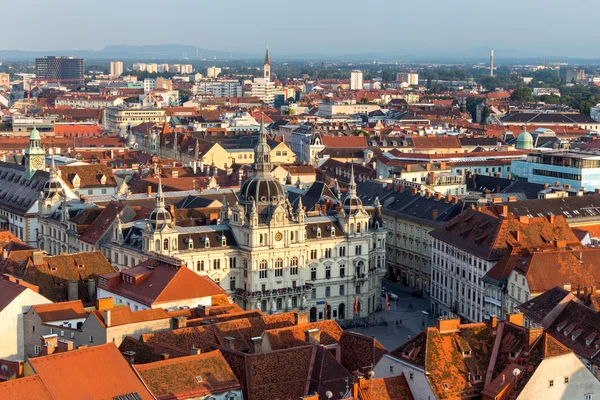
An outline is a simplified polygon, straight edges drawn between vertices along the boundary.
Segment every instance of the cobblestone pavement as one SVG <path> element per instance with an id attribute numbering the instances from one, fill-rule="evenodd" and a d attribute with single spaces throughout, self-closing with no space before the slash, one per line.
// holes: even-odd
<path id="1" fill-rule="evenodd" d="M 412 296 L 412 289 L 400 284 L 385 280 L 384 285 L 391 292 L 399 296 L 397 301 L 391 301 L 390 311 L 382 311 L 372 314 L 371 319 L 379 322 L 383 316 L 387 321 L 389 326 L 374 326 L 366 328 L 362 327 L 348 329 L 352 331 L 375 337 L 388 351 L 392 350 L 408 340 L 409 335 L 413 337 L 427 326 L 434 326 L 436 319 L 430 315 L 424 313 L 429 313 L 430 304 L 428 298 L 419 298 Z M 393 323 L 400 320 L 402 321 L 401 325 Z"/>

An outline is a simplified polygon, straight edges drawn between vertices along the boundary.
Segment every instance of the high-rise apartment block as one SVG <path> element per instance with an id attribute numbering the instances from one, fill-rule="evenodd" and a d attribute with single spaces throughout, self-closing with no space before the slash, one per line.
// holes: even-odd
<path id="1" fill-rule="evenodd" d="M 123 71 L 123 62 L 119 61 L 111 61 L 110 64 L 110 76 L 113 77 L 118 77 L 122 75 Z"/>
<path id="2" fill-rule="evenodd" d="M 351 71 L 350 80 L 350 90 L 362 90 L 363 88 L 363 75 L 362 71 L 358 70 L 353 70 Z"/>
<path id="3" fill-rule="evenodd" d="M 84 83 L 84 60 L 80 58 L 61 56 L 48 56 L 50 57 L 36 58 L 36 78 L 46 79 L 72 85 Z"/>
<path id="4" fill-rule="evenodd" d="M 221 72 L 222 71 L 221 68 L 213 66 L 214 67 L 211 67 L 207 68 L 207 77 L 210 78 L 217 78 L 218 76 Z"/>
<path id="5" fill-rule="evenodd" d="M 417 73 L 401 72 L 402 73 L 397 73 L 396 81 L 400 82 L 405 82 L 410 85 L 418 85 L 418 75 Z"/>

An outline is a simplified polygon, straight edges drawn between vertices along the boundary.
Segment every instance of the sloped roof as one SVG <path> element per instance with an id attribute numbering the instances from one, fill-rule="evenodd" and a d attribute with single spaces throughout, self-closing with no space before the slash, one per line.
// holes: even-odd
<path id="1" fill-rule="evenodd" d="M 362 136 L 331 136 L 323 135 L 322 138 L 322 142 L 326 148 L 353 148 L 366 149 L 367 145 L 366 137 Z"/>
<path id="2" fill-rule="evenodd" d="M 387 352 L 384 346 L 373 337 L 368 336 L 358 333 L 344 330 L 338 344 L 341 348 L 341 363 L 348 371 L 352 372 L 357 371 L 362 372 L 367 367 L 376 365 Z"/>
<path id="3" fill-rule="evenodd" d="M 363 387 L 359 388 L 359 400 L 413 400 L 414 398 L 407 381 L 405 375 L 400 375 L 391 377 L 370 379 Z"/>
<path id="4" fill-rule="evenodd" d="M 116 219 L 117 215 L 123 211 L 128 205 L 124 202 L 111 201 L 100 213 L 79 237 L 79 240 L 89 244 L 95 245 L 106 233 Z"/>
<path id="5" fill-rule="evenodd" d="M 531 320 L 535 322 L 539 322 L 544 318 L 561 303 L 565 301 L 570 301 L 570 299 L 576 300 L 576 297 L 570 292 L 559 286 L 552 288 L 520 305 L 516 308 Z"/>
<path id="6" fill-rule="evenodd" d="M 32 306 L 34 312 L 37 313 L 42 322 L 52 322 L 59 321 L 82 318 L 86 318 L 88 314 L 83 307 L 83 303 L 79 300 L 73 300 L 75 301 L 70 301 L 55 303 L 36 305 Z"/>
<path id="7" fill-rule="evenodd" d="M 15 300 L 21 293 L 27 289 L 26 287 L 10 281 L 2 279 L 0 279 L 0 312 Z"/>
<path id="8" fill-rule="evenodd" d="M 120 306 L 108 310 L 110 313 L 110 327 L 112 327 L 129 324 L 154 321 L 162 319 L 171 319 L 170 315 L 165 310 L 160 308 L 135 311 L 132 311 L 129 306 Z M 106 322 L 104 316 L 104 312 L 96 310 L 91 311 L 103 327 L 106 327 Z"/>
<path id="9" fill-rule="evenodd" d="M 436 136 L 431 135 L 427 136 L 413 136 L 412 138 L 413 144 L 416 149 L 420 148 L 429 149 L 439 149 L 454 148 L 459 149 L 462 147 L 458 137 L 456 136 Z"/>
<path id="10" fill-rule="evenodd" d="M 272 329 L 265 332 L 266 337 L 270 344 L 272 350 L 276 350 L 305 345 L 305 331 L 314 329 L 318 329 L 320 334 L 320 343 L 324 345 L 334 344 L 339 342 L 343 332 L 342 328 L 338 325 L 336 321 L 329 319 L 305 324 L 295 325 L 278 329 Z"/>
<path id="11" fill-rule="evenodd" d="M 28 361 L 47 389 L 52 398 L 59 399 L 79 398 L 98 399 L 110 399 L 132 393 L 137 393 L 141 399 L 152 399 L 152 396 L 135 374 L 114 344 L 110 343 L 41 357 L 32 358 Z"/>
<path id="12" fill-rule="evenodd" d="M 165 399 L 199 397 L 224 393 L 233 390 L 241 390 L 241 385 L 219 350 L 215 350 L 210 352 L 140 365 L 134 367 L 152 393 L 159 399 Z"/>
<path id="13" fill-rule="evenodd" d="M 71 166 L 67 165 L 59 167 L 62 179 L 71 189 L 75 189 L 72 180 L 76 176 L 80 178 L 79 188 L 82 189 L 98 187 L 116 187 L 117 183 L 114 177 L 113 169 L 103 164 L 88 164 L 86 165 L 81 165 Z M 106 183 L 102 184 L 100 179 L 104 175 L 106 179 Z"/>
<path id="14" fill-rule="evenodd" d="M 150 258 L 149 260 L 120 273 L 130 276 L 145 275 L 142 279 L 134 283 L 126 282 L 112 274 L 101 276 L 109 281 L 108 286 L 102 284 L 98 285 L 113 293 L 149 306 L 196 298 L 209 297 L 216 295 L 225 294 L 224 290 L 207 276 L 200 276 L 184 266 L 177 268 Z"/>
<path id="15" fill-rule="evenodd" d="M 38 200 L 40 192 L 49 178 L 49 172 L 40 170 L 35 172 L 31 179 L 27 179 L 25 175 L 25 167 L 21 165 L 8 163 L 4 162 L 0 162 L 0 207 L 5 210 L 10 211 L 23 216 L 34 204 Z"/>
<path id="16" fill-rule="evenodd" d="M 38 375 L 34 375 L 32 376 L 15 379 L 0 383 L 0 398 L 4 400 L 55 400 L 55 399 L 48 390 Z"/>
<path id="17" fill-rule="evenodd" d="M 514 247 L 522 247 L 543 246 L 555 240 L 566 240 L 567 244 L 579 244 L 579 241 L 562 216 L 552 217 L 552 223 L 548 218 L 542 217 L 528 218 L 526 222 L 522 222 L 509 212 L 506 216 L 501 215 L 501 206 L 497 207 L 481 207 L 477 210 L 467 209 L 457 216 L 440 227 L 430 232 L 431 236 L 487 260 L 499 260 Z M 520 232 L 517 240 L 516 232 Z"/>

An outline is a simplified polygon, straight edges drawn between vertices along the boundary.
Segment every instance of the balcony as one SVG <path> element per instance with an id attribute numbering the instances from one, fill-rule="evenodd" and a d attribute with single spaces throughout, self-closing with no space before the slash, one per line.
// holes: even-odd
<path id="1" fill-rule="evenodd" d="M 309 284 L 301 286 L 284 288 L 261 291 L 249 291 L 239 288 L 235 289 L 235 294 L 244 298 L 251 299 L 255 299 L 275 297 L 298 294 L 302 294 L 311 292 L 313 286 Z"/>
<path id="2" fill-rule="evenodd" d="M 502 303 L 500 299 L 496 299 L 490 296 L 485 296 L 485 302 L 488 303 L 493 304 L 499 307 L 502 307 Z"/>

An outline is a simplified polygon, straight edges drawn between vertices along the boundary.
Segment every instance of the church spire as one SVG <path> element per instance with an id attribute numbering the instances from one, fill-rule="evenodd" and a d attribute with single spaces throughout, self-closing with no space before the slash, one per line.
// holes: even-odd
<path id="1" fill-rule="evenodd" d="M 56 171 L 55 159 L 54 154 L 52 154 L 51 159 L 51 164 L 49 172 L 50 174 L 50 178 L 57 178 L 58 176 L 57 169 Z"/>
<path id="2" fill-rule="evenodd" d="M 165 207 L 165 201 L 162 187 L 161 178 L 159 174 L 158 181 L 158 188 L 156 200 L 156 208 L 159 209 L 164 209 Z"/>
<path id="3" fill-rule="evenodd" d="M 268 45 L 266 47 L 266 51 L 265 56 L 264 65 L 270 65 L 270 58 L 269 54 Z"/>
<path id="4" fill-rule="evenodd" d="M 264 116 L 265 115 L 261 114 L 261 118 L 260 129 L 258 137 L 257 145 L 255 147 L 255 156 L 254 169 L 256 173 L 270 173 L 271 169 L 270 156 L 270 148 L 267 142 L 267 135 L 266 130 L 264 124 Z"/>
<path id="5" fill-rule="evenodd" d="M 353 163 L 351 166 L 351 170 L 350 181 L 348 189 L 348 195 L 351 196 L 355 197 L 356 195 L 356 186 L 355 181 Z"/>

